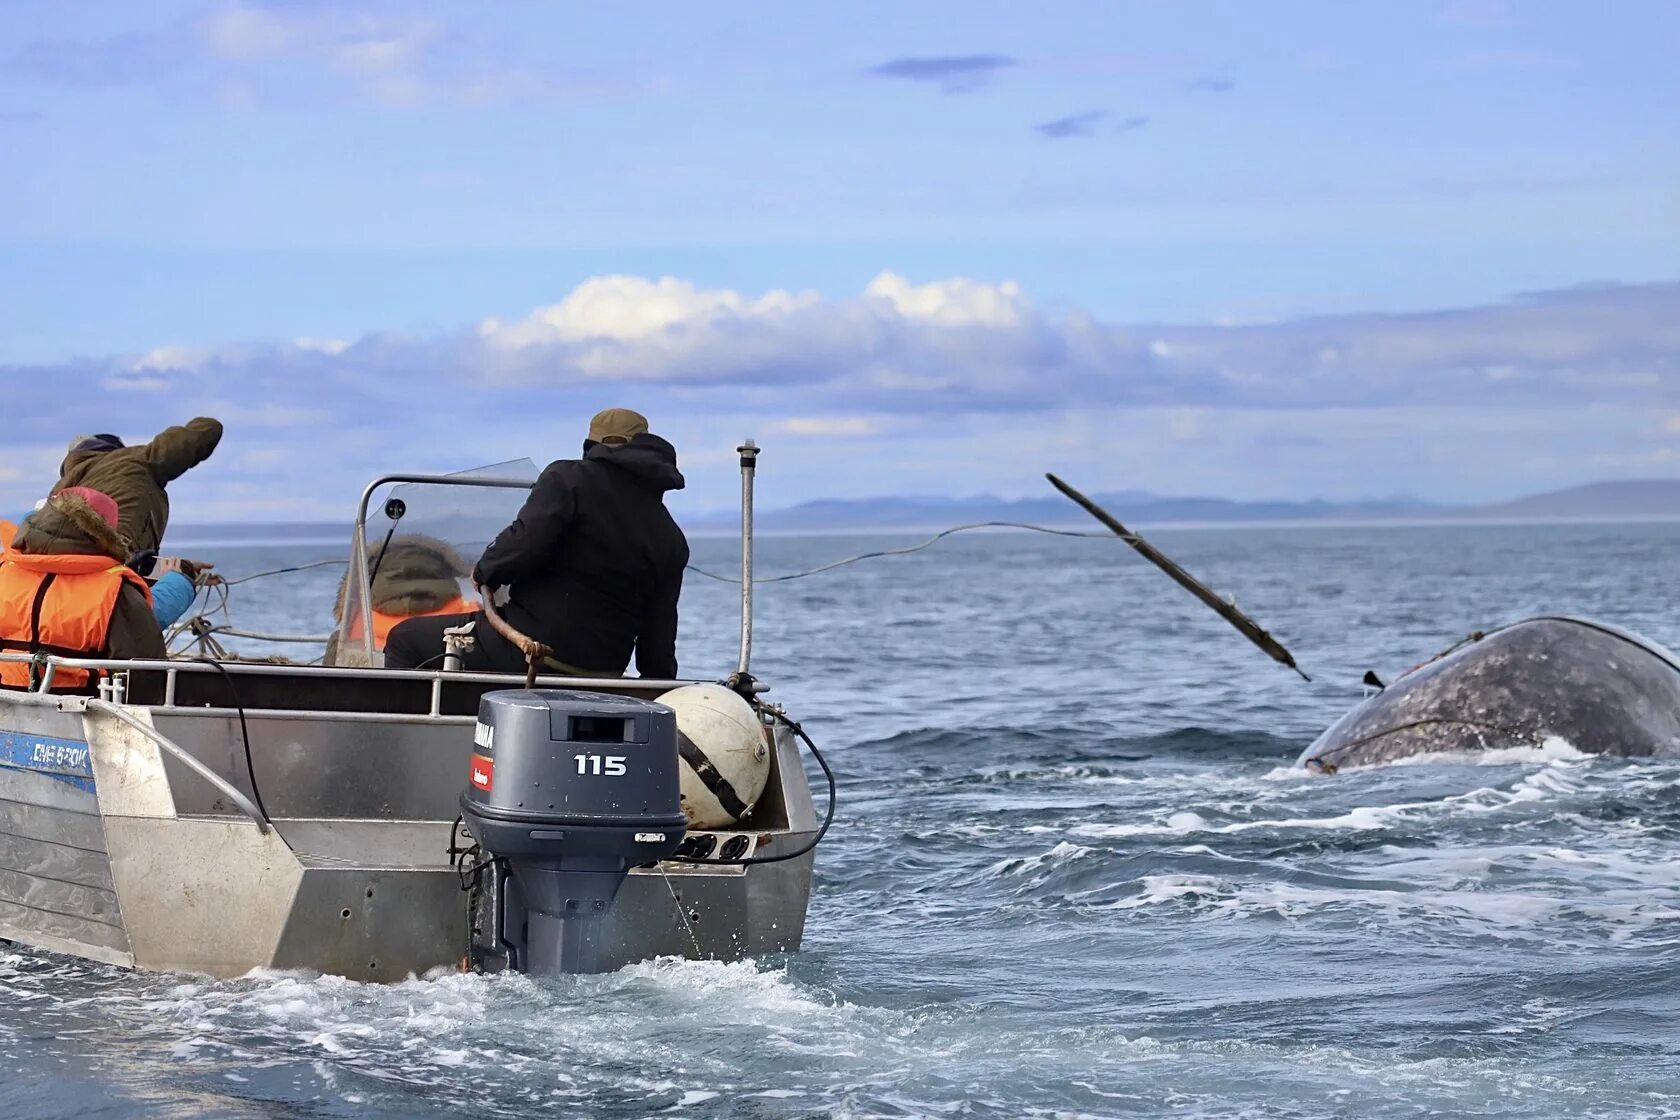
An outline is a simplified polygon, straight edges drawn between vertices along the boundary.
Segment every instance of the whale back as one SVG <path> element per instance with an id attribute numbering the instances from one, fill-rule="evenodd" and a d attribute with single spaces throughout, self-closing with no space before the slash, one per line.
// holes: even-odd
<path id="1" fill-rule="evenodd" d="M 1328 770 L 1393 761 L 1420 753 L 1463 752 L 1538 745 L 1559 738 L 1583 753 L 1629 756 L 1680 755 L 1680 660 L 1657 644 L 1617 628 L 1583 619 L 1543 617 L 1524 620 L 1475 638 L 1404 675 L 1333 723 L 1300 757 L 1300 764 Z"/>

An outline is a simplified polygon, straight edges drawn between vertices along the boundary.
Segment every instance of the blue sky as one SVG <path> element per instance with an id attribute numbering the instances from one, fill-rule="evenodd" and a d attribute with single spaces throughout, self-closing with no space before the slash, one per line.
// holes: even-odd
<path id="1" fill-rule="evenodd" d="M 176 492 L 181 518 L 338 516 L 368 471 L 571 454 L 583 416 L 605 403 L 639 404 L 683 450 L 695 509 L 729 502 L 728 447 L 749 431 L 767 443 L 766 500 L 890 493 L 1034 493 L 1047 466 L 1092 486 L 1261 497 L 1416 495 L 1470 501 L 1605 477 L 1680 477 L 1680 7 L 1664 2 L 1592 5 L 1469 0 L 1393 3 L 676 5 L 130 2 L 11 3 L 0 22 L 0 356 L 14 432 L 0 453 L 0 509 L 36 496 L 73 433 L 114 428 L 130 436 L 204 410 L 229 420 L 225 450 Z"/>

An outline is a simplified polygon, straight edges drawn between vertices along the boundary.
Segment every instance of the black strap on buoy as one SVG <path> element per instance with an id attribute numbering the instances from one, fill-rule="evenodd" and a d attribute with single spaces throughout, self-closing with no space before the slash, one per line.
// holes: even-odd
<path id="1" fill-rule="evenodd" d="M 1271 658 L 1296 672 L 1306 681 L 1312 680 L 1297 664 L 1292 654 L 1265 630 L 1228 600 L 1220 596 L 1140 536 L 1126 527 L 1086 496 L 1051 473 L 1045 476 L 1060 492 L 1080 506 L 1144 557 L 1217 613 Z"/>
<path id="2" fill-rule="evenodd" d="M 748 808 L 730 782 L 717 768 L 710 758 L 685 734 L 678 730 L 678 744 L 680 757 L 692 768 L 701 782 L 713 795 L 732 818 L 738 821 L 747 814 Z"/>

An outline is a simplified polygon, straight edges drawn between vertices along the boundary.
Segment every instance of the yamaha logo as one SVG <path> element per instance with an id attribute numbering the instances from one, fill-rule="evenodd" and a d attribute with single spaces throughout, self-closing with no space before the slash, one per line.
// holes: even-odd
<path id="1" fill-rule="evenodd" d="M 470 766 L 470 782 L 473 787 L 487 792 L 491 790 L 493 785 L 494 762 L 492 758 L 475 752 L 471 757 Z"/>

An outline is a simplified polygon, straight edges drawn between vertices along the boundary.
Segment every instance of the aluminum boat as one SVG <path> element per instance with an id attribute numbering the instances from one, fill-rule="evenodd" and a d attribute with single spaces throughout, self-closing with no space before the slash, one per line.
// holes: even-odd
<path id="1" fill-rule="evenodd" d="M 781 709 L 765 703 L 749 670 L 752 637 L 752 490 L 757 448 L 742 447 L 742 646 L 727 687 L 752 702 L 768 759 L 768 781 L 749 814 L 723 829 L 636 831 L 616 802 L 577 804 L 569 825 L 528 830 L 558 851 L 552 865 L 569 874 L 579 865 L 564 846 L 614 820 L 632 851 L 606 872 L 612 882 L 601 892 L 568 887 L 557 902 L 562 927 L 571 910 L 588 919 L 585 957 L 559 957 L 523 939 L 536 938 L 522 912 L 496 910 L 519 900 L 520 868 L 475 844 L 460 825 L 483 709 L 524 692 L 560 709 L 568 703 L 630 705 L 657 714 L 659 697 L 692 682 L 385 670 L 370 641 L 369 506 L 385 492 L 386 543 L 400 524 L 466 542 L 509 519 L 532 479 L 480 475 L 391 475 L 374 480 L 362 494 L 353 531 L 335 665 L 265 664 L 182 656 L 159 662 L 34 656 L 41 672 L 35 691 L 0 691 L 0 937 L 28 946 L 141 969 L 184 970 L 231 978 L 258 968 L 314 970 L 365 981 L 393 981 L 447 966 L 608 969 L 662 954 L 723 960 L 799 949 L 806 916 L 819 823 L 799 749 L 799 727 Z M 99 671 L 95 696 L 51 692 L 53 674 L 64 667 Z M 632 846 L 658 836 L 659 859 L 639 859 Z M 671 758 L 650 750 L 656 786 Z M 574 793 L 586 801 L 599 795 L 595 784 Z"/>

